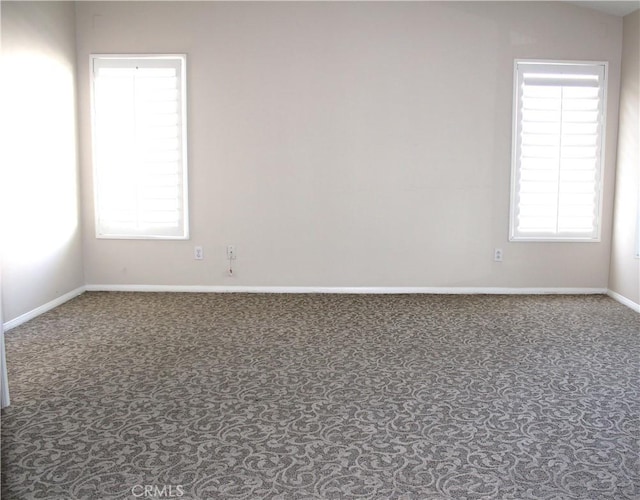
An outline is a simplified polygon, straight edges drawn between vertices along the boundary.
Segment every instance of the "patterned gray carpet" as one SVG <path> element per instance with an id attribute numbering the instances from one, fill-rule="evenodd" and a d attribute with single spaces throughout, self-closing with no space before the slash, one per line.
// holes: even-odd
<path id="1" fill-rule="evenodd" d="M 563 296 L 295 295 L 88 293 L 6 334 L 12 406 L 2 413 L 2 499 L 133 499 L 138 498 L 227 499 L 640 499 L 640 315 L 603 296 Z"/>

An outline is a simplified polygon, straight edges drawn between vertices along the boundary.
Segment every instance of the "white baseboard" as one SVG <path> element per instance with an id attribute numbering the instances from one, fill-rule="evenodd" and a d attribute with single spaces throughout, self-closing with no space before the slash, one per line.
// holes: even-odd
<path id="1" fill-rule="evenodd" d="M 56 307 L 78 296 L 86 291 L 86 287 L 82 286 L 32 310 L 2 324 L 5 332 L 22 324 Z"/>
<path id="2" fill-rule="evenodd" d="M 105 285 L 93 284 L 80 287 L 3 324 L 4 332 L 12 329 L 70 300 L 87 291 L 142 292 L 222 293 L 287 293 L 298 294 L 302 293 L 319 294 L 477 294 L 534 295 L 553 294 L 557 295 L 590 294 L 605 294 L 640 313 L 640 305 L 606 288 L 553 288 L 537 287 L 533 288 L 525 287 L 520 288 L 514 287 L 324 287 L 302 286 L 221 286 L 195 285 Z"/>
<path id="3" fill-rule="evenodd" d="M 607 290 L 607 295 L 622 304 L 630 308 L 636 312 L 640 313 L 640 304 L 634 302 L 618 293 L 611 290 Z"/>
<path id="4" fill-rule="evenodd" d="M 565 295 L 576 294 L 607 294 L 607 288 L 516 288 L 494 287 L 323 287 L 301 286 L 217 286 L 195 285 L 104 285 L 94 284 L 85 286 L 87 291 L 153 292 L 179 292 L 202 293 L 311 293 L 350 294 L 506 294 L 510 295 L 519 294 L 561 294 Z"/>

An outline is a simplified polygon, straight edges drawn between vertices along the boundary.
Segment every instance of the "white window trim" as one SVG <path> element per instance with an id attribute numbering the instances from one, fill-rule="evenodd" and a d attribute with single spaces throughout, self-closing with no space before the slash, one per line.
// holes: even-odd
<path id="1" fill-rule="evenodd" d="M 93 186 L 94 220 L 95 235 L 97 239 L 146 240 L 190 240 L 189 227 L 190 226 L 188 188 L 188 147 L 187 124 L 187 53 L 163 53 L 153 54 L 127 53 L 123 54 L 111 53 L 96 53 L 90 55 L 89 67 L 90 77 L 91 128 L 92 148 L 92 166 Z M 94 61 L 98 59 L 130 59 L 159 59 L 168 58 L 181 59 L 181 89 L 182 93 L 181 120 L 181 134 L 184 139 L 181 144 L 182 152 L 182 174 L 183 180 L 182 184 L 183 210 L 183 234 L 177 236 L 165 235 L 99 234 L 98 185 L 98 171 L 96 153 L 96 128 L 94 124 L 95 108 L 94 81 Z"/>
<path id="2" fill-rule="evenodd" d="M 593 61 L 534 59 L 517 59 L 514 61 L 513 80 L 512 143 L 510 202 L 509 242 L 541 242 L 564 243 L 568 242 L 589 243 L 601 243 L 603 207 L 606 134 L 609 74 L 608 61 Z M 532 63 L 550 65 L 602 65 L 604 73 L 602 92 L 602 143 L 600 148 L 599 169 L 599 177 L 598 181 L 600 188 L 597 210 L 597 224 L 595 237 L 576 236 L 577 237 L 540 235 L 523 236 L 517 234 L 516 227 L 517 220 L 516 213 L 516 207 L 518 172 L 518 163 L 517 159 L 520 130 L 517 109 L 520 98 L 520 89 L 518 83 L 518 63 Z"/>

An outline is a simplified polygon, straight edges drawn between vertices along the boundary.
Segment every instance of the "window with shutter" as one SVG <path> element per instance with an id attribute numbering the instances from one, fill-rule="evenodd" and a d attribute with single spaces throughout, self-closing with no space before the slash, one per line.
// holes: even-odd
<path id="1" fill-rule="evenodd" d="M 185 66 L 185 55 L 148 56 L 93 55 L 91 59 L 93 104 L 93 149 L 96 217 L 96 233 L 98 238 L 131 238 L 184 239 L 188 238 L 187 192 Z"/>
<path id="2" fill-rule="evenodd" d="M 514 128 L 510 236 L 511 240 L 538 241 L 599 241 L 600 235 L 602 169 L 606 83 L 606 63 L 516 61 L 515 70 Z"/>

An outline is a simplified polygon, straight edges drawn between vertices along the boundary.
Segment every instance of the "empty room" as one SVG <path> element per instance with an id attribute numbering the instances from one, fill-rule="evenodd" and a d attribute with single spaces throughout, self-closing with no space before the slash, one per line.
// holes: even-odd
<path id="1" fill-rule="evenodd" d="M 639 499 L 640 491 L 640 2 L 274 1 L 1 1 L 0 141 L 1 261 L 0 271 L 1 491 L 3 500 L 210 499 L 382 499 L 427 500 L 488 499 Z"/>

